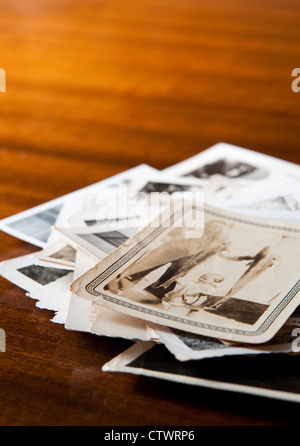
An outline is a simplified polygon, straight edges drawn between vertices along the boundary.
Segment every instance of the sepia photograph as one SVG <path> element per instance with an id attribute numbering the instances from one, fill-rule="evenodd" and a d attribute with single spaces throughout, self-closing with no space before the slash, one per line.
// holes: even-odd
<path id="1" fill-rule="evenodd" d="M 138 317 L 158 323 L 162 320 L 171 327 L 183 329 L 196 333 L 241 342 L 258 343 L 265 342 L 271 338 L 299 304 L 299 276 L 300 268 L 296 260 L 300 247 L 300 226 L 290 225 L 241 216 L 206 205 L 204 213 L 205 222 L 203 232 L 195 230 L 186 237 L 187 227 L 164 227 L 164 213 L 161 218 L 162 224 L 156 229 L 149 226 L 132 238 L 72 285 L 74 291 L 83 297 L 100 302 L 119 311 L 134 314 Z M 192 206 L 195 212 L 203 212 L 196 204 Z M 175 221 L 182 215 L 177 214 L 171 214 Z"/>

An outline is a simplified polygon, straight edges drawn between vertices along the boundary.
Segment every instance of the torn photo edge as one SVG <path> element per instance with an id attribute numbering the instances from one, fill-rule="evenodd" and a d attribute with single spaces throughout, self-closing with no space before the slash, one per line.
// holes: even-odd
<path id="1" fill-rule="evenodd" d="M 0 275 L 14 284 L 27 292 L 27 296 L 39 301 L 42 308 L 42 301 L 52 295 L 56 298 L 60 299 L 63 292 L 63 297 L 68 291 L 73 280 L 74 269 L 69 267 L 49 263 L 40 261 L 31 254 L 7 260 L 0 263 Z M 34 278 L 39 272 L 40 266 L 44 269 L 41 271 L 46 273 L 45 279 L 40 282 Z M 49 270 L 50 277 L 46 278 Z"/>
<path id="2" fill-rule="evenodd" d="M 58 320 L 64 322 L 66 329 L 71 330 L 87 332 L 100 336 L 121 337 L 128 339 L 147 339 L 147 332 L 144 322 L 107 308 L 98 306 L 90 301 L 81 298 L 72 293 L 68 302 L 68 308 L 64 308 L 63 314 L 58 314 L 54 322 Z M 76 265 L 74 274 L 74 278 L 78 278 L 98 262 L 93 257 L 80 247 L 77 251 Z"/>

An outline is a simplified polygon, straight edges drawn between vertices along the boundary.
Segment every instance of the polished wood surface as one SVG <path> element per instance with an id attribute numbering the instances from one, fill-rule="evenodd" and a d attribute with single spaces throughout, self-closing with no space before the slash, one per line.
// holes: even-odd
<path id="1" fill-rule="evenodd" d="M 160 169 L 191 156 L 221 140 L 300 163 L 300 95 L 291 90 L 292 69 L 299 66 L 300 4 L 298 0 L 211 0 L 28 0 L 11 0 L 0 4 L 0 65 L 7 73 L 7 93 L 0 93 L 0 219 L 105 178 L 141 163 L 148 163 Z M 23 291 L 0 278 L 0 325 L 7 333 L 7 352 L 0 354 L 0 425 L 161 425 L 272 425 L 297 423 L 299 407 L 289 403 L 199 388 L 132 375 L 103 373 L 101 366 L 131 344 L 125 340 L 104 338 L 65 330 L 63 326 L 50 322 L 53 313 L 35 308 L 35 302 L 27 297 Z M 0 261 L 32 252 L 37 248 L 1 232 Z"/>

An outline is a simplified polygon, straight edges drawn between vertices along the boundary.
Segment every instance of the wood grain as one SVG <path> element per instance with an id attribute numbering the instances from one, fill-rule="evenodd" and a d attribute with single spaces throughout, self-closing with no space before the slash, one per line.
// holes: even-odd
<path id="1" fill-rule="evenodd" d="M 142 163 L 148 163 L 160 169 L 191 156 L 221 140 L 299 163 L 300 131 L 300 95 L 291 90 L 291 71 L 299 66 L 300 2 L 295 0 L 226 0 L 162 0 L 30 0 L 12 0 L 0 4 L 0 67 L 6 70 L 7 93 L 0 93 L 0 198 L 0 219 Z M 0 283 L 0 327 L 6 330 L 8 351 L 0 355 L 0 425 L 275 425 L 296 423 L 296 412 L 290 404 L 250 397 L 198 388 L 123 374 L 102 373 L 102 365 L 128 347 L 128 341 L 105 338 L 69 331 L 51 322 L 52 312 L 37 309 L 21 290 L 1 278 Z M 34 247 L 1 233 L 1 260 L 32 252 Z"/>

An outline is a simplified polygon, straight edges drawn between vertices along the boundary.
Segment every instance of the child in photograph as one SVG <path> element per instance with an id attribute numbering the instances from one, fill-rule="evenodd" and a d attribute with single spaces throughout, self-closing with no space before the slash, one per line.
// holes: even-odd
<path id="1" fill-rule="evenodd" d="M 209 303 L 210 298 L 214 296 L 214 292 L 218 285 L 224 281 L 224 277 L 220 274 L 212 273 L 206 273 L 201 275 L 195 283 L 189 284 L 184 284 L 178 281 L 178 282 L 173 291 L 170 292 L 165 295 L 162 300 L 165 309 L 169 309 L 171 305 L 184 307 L 190 311 L 199 311 L 199 309 L 206 307 Z"/>

